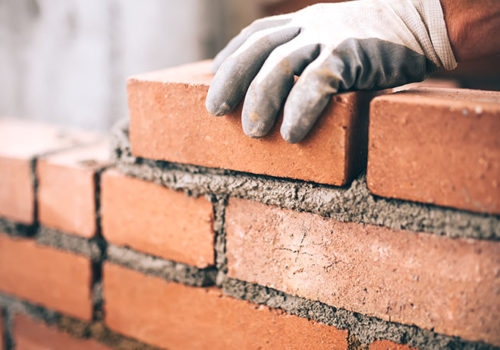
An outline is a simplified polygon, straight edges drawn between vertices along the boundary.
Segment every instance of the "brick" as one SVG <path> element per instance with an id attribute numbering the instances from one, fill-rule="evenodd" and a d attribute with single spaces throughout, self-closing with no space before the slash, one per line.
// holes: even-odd
<path id="1" fill-rule="evenodd" d="M 59 330 L 53 326 L 49 326 L 19 313 L 15 318 L 14 325 L 13 335 L 17 350 L 44 350 L 48 349 L 53 350 L 107 350 L 109 348 L 91 339 L 79 339 Z"/>
<path id="2" fill-rule="evenodd" d="M 376 195 L 441 205 L 478 212 L 500 214 L 500 140 L 498 136 L 500 129 L 500 92 L 479 91 L 460 89 L 417 89 L 379 97 L 373 100 L 371 107 L 367 180 L 369 188 Z"/>
<path id="3" fill-rule="evenodd" d="M 101 193 L 103 235 L 110 242 L 117 245 L 127 246 L 142 252 L 203 268 L 214 264 L 214 246 L 213 215 L 212 204 L 204 197 L 192 198 L 182 192 L 171 190 L 160 185 L 124 175 L 116 170 L 111 169 L 102 174 Z"/>
<path id="4" fill-rule="evenodd" d="M 347 349 L 347 331 L 341 331 L 336 328 L 243 301 L 224 296 L 219 289 L 190 287 L 149 276 L 112 264 L 104 264 L 104 293 L 106 313 L 105 321 L 109 328 L 115 331 L 154 345 L 174 349 L 255 349 L 259 348 L 272 349 L 301 349 L 305 348 L 324 349 Z"/>
<path id="5" fill-rule="evenodd" d="M 0 118 L 0 217 L 26 224 L 31 224 L 34 220 L 34 193 L 33 178 L 31 170 L 31 162 L 36 156 L 75 145 L 90 142 L 95 139 L 95 135 L 87 132 L 64 131 L 56 127 L 38 123 L 6 118 Z"/>
<path id="6" fill-rule="evenodd" d="M 109 143 L 106 139 L 97 144 L 76 148 L 39 159 L 37 166 L 37 174 L 39 183 L 38 195 L 39 220 L 42 225 L 70 233 L 90 238 L 96 234 L 95 181 L 95 173 L 108 163 Z"/>
<path id="7" fill-rule="evenodd" d="M 411 350 L 416 349 L 418 348 L 409 347 L 408 345 L 404 344 L 399 344 L 386 340 L 378 340 L 376 341 L 371 343 L 369 347 L 369 350 Z"/>
<path id="8" fill-rule="evenodd" d="M 25 299 L 29 301 L 84 320 L 90 320 L 92 315 L 91 288 L 91 264 L 88 258 L 61 251 L 52 248 L 38 245 L 32 240 L 17 238 L 12 238 L 0 232 L 0 291 Z"/>
<path id="9" fill-rule="evenodd" d="M 500 323 L 497 322 L 500 316 L 500 275 L 497 270 L 500 265 L 500 242 L 455 239 L 429 234 L 404 231 L 393 231 L 384 227 L 342 222 L 308 213 L 282 209 L 246 200 L 231 198 L 226 209 L 226 246 L 229 277 L 255 283 L 352 311 L 396 322 L 415 325 L 438 332 L 471 340 L 482 340 L 500 345 Z"/>
<path id="10" fill-rule="evenodd" d="M 132 152 L 135 156 L 253 173 L 304 180 L 336 185 L 346 184 L 365 166 L 366 156 L 367 116 L 366 110 L 369 97 L 369 93 L 348 93 L 336 95 L 307 138 L 298 144 L 289 144 L 282 139 L 279 133 L 280 120 L 267 137 L 260 139 L 253 139 L 243 135 L 240 118 L 241 108 L 224 117 L 213 117 L 205 110 L 205 99 L 212 76 L 209 72 L 210 60 L 193 64 L 136 76 L 128 80 L 128 92 L 130 116 L 130 139 Z"/>

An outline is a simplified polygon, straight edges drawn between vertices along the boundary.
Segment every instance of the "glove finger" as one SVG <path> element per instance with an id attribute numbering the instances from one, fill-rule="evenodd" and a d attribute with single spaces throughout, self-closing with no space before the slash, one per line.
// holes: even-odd
<path id="1" fill-rule="evenodd" d="M 282 125 L 280 130 L 282 136 L 287 142 L 296 143 L 302 140 L 310 130 L 330 100 L 331 96 L 339 90 L 339 86 L 343 85 L 344 62 L 338 57 L 325 50 L 319 55 L 317 59 L 307 66 L 291 90 L 284 107 L 284 116 Z"/>
<path id="2" fill-rule="evenodd" d="M 280 109 L 294 82 L 294 75 L 299 75 L 306 65 L 310 63 L 319 54 L 319 46 L 315 44 L 304 45 L 300 35 L 292 40 L 280 46 L 273 50 L 251 84 L 246 95 L 242 112 L 242 126 L 245 134 L 252 137 L 261 137 L 266 135 L 273 126 Z"/>
<path id="3" fill-rule="evenodd" d="M 287 15 L 278 15 L 276 16 L 268 17 L 256 20 L 246 27 L 237 35 L 232 39 L 229 42 L 215 57 L 213 61 L 212 68 L 212 72 L 215 73 L 218 69 L 224 60 L 237 50 L 249 37 L 258 31 L 275 27 L 279 27 L 284 25 L 290 22 L 291 18 Z"/>
<path id="4" fill-rule="evenodd" d="M 219 116 L 225 114 L 235 107 L 242 99 L 254 77 L 271 51 L 278 46 L 294 38 L 299 33 L 300 29 L 296 27 L 279 27 L 259 31 L 251 36 L 240 48 L 225 60 L 217 72 L 210 86 L 206 100 L 206 107 L 210 114 Z"/>

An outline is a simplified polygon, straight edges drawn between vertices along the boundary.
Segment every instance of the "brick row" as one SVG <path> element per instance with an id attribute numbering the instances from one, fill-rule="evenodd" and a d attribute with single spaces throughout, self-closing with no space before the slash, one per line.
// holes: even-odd
<path id="1" fill-rule="evenodd" d="M 243 301 L 224 296 L 219 289 L 190 287 L 149 276 L 116 265 L 105 263 L 103 277 L 105 305 L 105 323 L 112 330 L 156 346 L 172 349 L 255 349 L 259 348 L 272 349 L 302 349 L 306 348 L 323 349 L 347 349 L 347 331 L 336 330 L 336 328 Z"/>
<path id="2" fill-rule="evenodd" d="M 364 167 L 366 155 L 367 111 L 370 93 L 346 93 L 335 96 L 310 134 L 303 142 L 292 145 L 285 142 L 279 134 L 279 120 L 268 137 L 260 139 L 251 139 L 243 134 L 240 119 L 241 109 L 237 109 L 229 115 L 218 118 L 209 115 L 205 108 L 205 98 L 211 78 L 209 60 L 197 63 L 132 77 L 128 82 L 128 98 L 130 114 L 130 141 L 133 154 L 140 157 L 255 173 L 303 180 L 336 185 L 344 185 Z"/>
<path id="3" fill-rule="evenodd" d="M 35 200 L 34 185 L 32 170 L 32 160 L 38 156 L 78 145 L 93 143 L 100 137 L 96 134 L 87 132 L 66 130 L 50 125 L 5 118 L 0 118 L 0 217 L 6 219 L 26 224 L 32 224 L 34 220 L 34 204 Z"/>
<path id="4" fill-rule="evenodd" d="M 500 214 L 500 92 L 467 90 L 463 89 L 420 89 L 407 90 L 394 94 L 377 97 L 372 101 L 370 115 L 367 181 L 370 191 L 379 196 L 417 201 L 485 213 Z"/>
<path id="5" fill-rule="evenodd" d="M 85 320 L 90 320 L 92 316 L 91 283 L 91 263 L 88 258 L 45 246 L 37 245 L 33 240 L 21 238 L 13 238 L 0 232 L 0 291 L 48 308 Z"/>
<path id="6" fill-rule="evenodd" d="M 168 189 L 160 185 L 127 176 L 111 168 L 102 175 L 101 194 L 103 236 L 111 243 L 123 246 L 127 246 L 142 252 L 203 268 L 214 264 L 214 244 L 213 213 L 212 204 L 204 197 L 195 198 L 188 197 L 185 193 Z"/>
<path id="7" fill-rule="evenodd" d="M 500 345 L 500 325 L 497 321 L 500 316 L 500 276 L 497 271 L 500 264 L 500 242 L 453 239 L 430 234 L 391 230 L 383 227 L 351 223 L 345 223 L 311 214 L 282 209 L 246 200 L 231 198 L 226 209 L 226 246 L 229 276 L 238 279 L 274 288 L 288 293 L 367 315 L 406 324 L 414 324 L 422 328 L 470 340 L 481 340 Z"/>
<path id="8" fill-rule="evenodd" d="M 13 328 L 13 338 L 17 350 L 41 350 L 45 349 L 56 350 L 108 350 L 109 348 L 91 339 L 79 339 L 72 336 L 59 330 L 53 326 L 48 326 L 41 322 L 19 313 L 15 318 Z"/>
<path id="9" fill-rule="evenodd" d="M 74 148 L 70 150 L 56 153 L 40 159 L 37 164 L 39 221 L 42 225 L 69 233 L 89 238 L 93 237 L 96 233 L 96 209 L 95 205 L 96 189 L 95 173 L 108 164 L 109 150 L 109 140 L 104 140 L 88 146 Z"/>

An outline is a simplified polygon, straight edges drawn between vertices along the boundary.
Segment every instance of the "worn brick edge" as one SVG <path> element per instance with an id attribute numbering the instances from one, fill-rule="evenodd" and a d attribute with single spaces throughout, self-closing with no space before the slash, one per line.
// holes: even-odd
<path id="1" fill-rule="evenodd" d="M 281 178 L 237 172 L 223 169 L 218 169 L 139 158 L 132 156 L 128 136 L 128 121 L 124 120 L 115 126 L 112 138 L 112 162 L 125 174 L 145 180 L 157 183 L 175 190 L 182 190 L 193 196 L 205 195 L 221 197 L 230 196 L 258 201 L 270 205 L 318 214 L 325 217 L 330 217 L 343 222 L 353 222 L 381 226 L 396 230 L 407 230 L 417 232 L 424 232 L 456 238 L 461 237 L 496 241 L 500 240 L 500 216 L 476 213 L 451 208 L 394 199 L 388 199 L 375 196 L 370 193 L 366 184 L 366 175 L 362 174 L 347 187 L 337 187 Z"/>

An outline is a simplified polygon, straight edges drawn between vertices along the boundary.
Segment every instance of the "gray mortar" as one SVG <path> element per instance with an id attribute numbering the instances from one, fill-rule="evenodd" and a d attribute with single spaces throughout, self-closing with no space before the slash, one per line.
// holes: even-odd
<path id="1" fill-rule="evenodd" d="M 11 221 L 6 219 L 0 218 L 0 231 L 11 236 L 26 237 L 33 237 L 36 233 L 37 229 L 36 225 L 27 225 Z"/>
<path id="2" fill-rule="evenodd" d="M 126 247 L 121 247 L 109 244 L 107 248 L 107 261 L 138 271 L 145 274 L 163 278 L 168 281 L 172 281 L 181 283 L 192 286 L 211 286 L 215 285 L 216 271 L 215 267 L 202 269 L 192 266 L 168 260 L 131 250 Z"/>
<path id="3" fill-rule="evenodd" d="M 226 244 L 225 223 L 225 209 L 227 202 L 227 197 L 225 196 L 221 198 L 216 197 L 212 199 L 213 204 L 214 220 L 214 224 L 213 226 L 215 234 L 215 240 L 214 244 L 215 254 L 215 261 L 217 270 L 216 285 L 219 287 L 221 287 L 226 275 L 227 271 Z"/>
<path id="4" fill-rule="evenodd" d="M 4 332 L 6 343 L 5 350 L 10 350 L 15 348 L 14 339 L 12 335 L 13 327 L 13 322 L 16 314 L 24 314 L 49 326 L 57 327 L 61 331 L 65 332 L 77 338 L 84 339 L 93 339 L 110 347 L 110 348 L 132 350 L 154 350 L 161 349 L 124 336 L 108 329 L 103 322 L 87 322 L 70 317 L 59 313 L 15 298 L 7 295 L 0 294 L 0 306 L 3 310 L 4 322 Z"/>
<path id="5" fill-rule="evenodd" d="M 100 247 L 95 241 L 91 240 L 71 234 L 69 234 L 45 227 L 40 227 L 39 231 L 35 239 L 38 244 L 44 245 L 67 251 L 87 257 L 92 261 L 100 261 L 102 254 Z"/>
<path id="6" fill-rule="evenodd" d="M 500 216 L 482 214 L 425 204 L 377 197 L 370 193 L 366 184 L 366 177 L 363 173 L 348 187 L 338 187 L 252 174 L 137 158 L 131 155 L 128 134 L 128 123 L 123 122 L 115 128 L 113 136 L 114 151 L 113 156 L 115 165 L 124 173 L 177 190 L 182 190 L 193 196 L 205 195 L 228 196 L 249 199 L 279 207 L 314 213 L 344 222 L 354 222 L 407 230 L 418 232 L 425 232 L 452 237 L 460 237 L 500 241 Z"/>
<path id="7" fill-rule="evenodd" d="M 224 293 L 238 299 L 245 300 L 272 308 L 280 309 L 290 314 L 314 320 L 341 329 L 349 329 L 350 344 L 358 342 L 367 345 L 376 340 L 389 340 L 394 342 L 424 349 L 497 349 L 494 346 L 480 342 L 469 342 L 461 339 L 440 334 L 413 326 L 385 321 L 346 310 L 333 307 L 317 301 L 313 301 L 281 292 L 270 288 L 257 285 L 234 279 L 228 278 L 223 283 Z"/>

